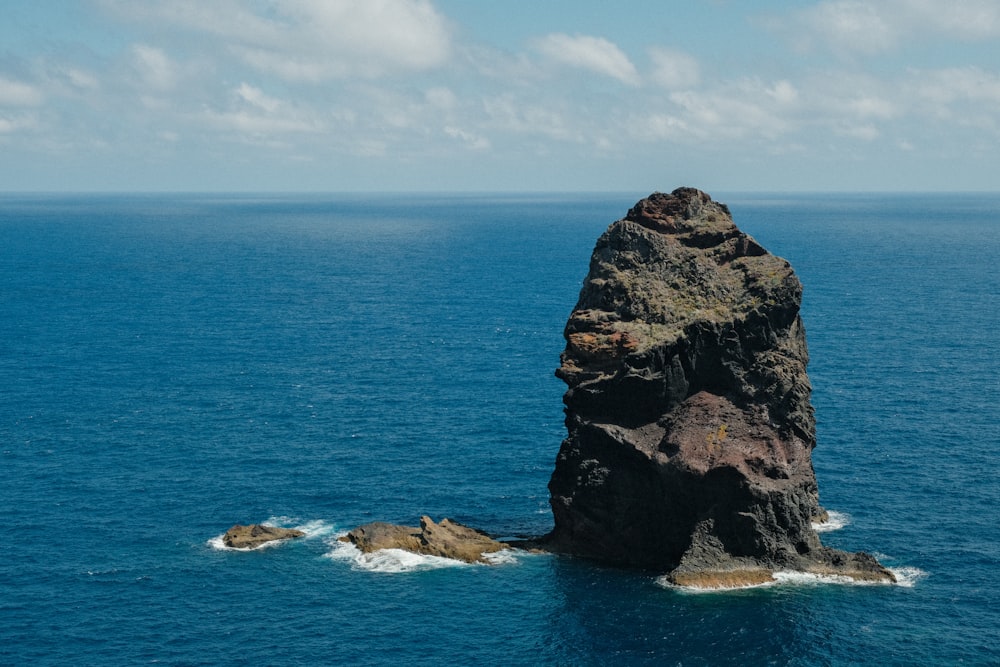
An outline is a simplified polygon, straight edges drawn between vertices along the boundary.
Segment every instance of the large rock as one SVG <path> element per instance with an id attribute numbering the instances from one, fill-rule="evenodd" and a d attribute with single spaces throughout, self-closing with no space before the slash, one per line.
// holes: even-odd
<path id="1" fill-rule="evenodd" d="M 243 549 L 255 548 L 272 541 L 290 539 L 305 536 L 304 532 L 299 530 L 282 528 L 260 524 L 244 525 L 236 524 L 223 535 L 223 542 L 227 547 Z"/>
<path id="2" fill-rule="evenodd" d="M 824 518 L 810 456 L 815 443 L 815 420 L 810 400 L 805 333 L 799 316 L 802 288 L 788 262 L 769 253 L 734 225 L 727 207 L 694 188 L 681 188 L 670 194 L 656 193 L 636 204 L 623 220 L 613 223 L 598 240 L 580 296 L 565 328 L 566 347 L 556 374 L 569 385 L 564 397 L 567 430 L 549 486 L 556 527 L 546 540 L 550 548 L 614 563 L 666 571 L 675 583 L 698 586 L 725 586 L 768 581 L 774 571 L 787 569 L 889 581 L 893 575 L 868 555 L 843 553 L 823 546 L 811 524 Z"/>
<path id="3" fill-rule="evenodd" d="M 508 545 L 493 539 L 481 532 L 445 518 L 438 524 L 426 516 L 422 516 L 418 528 L 380 522 L 375 522 L 358 527 L 339 539 L 353 544 L 364 553 L 390 548 L 401 549 L 415 553 L 454 559 L 469 562 L 490 562 L 482 555 L 508 549 Z"/>

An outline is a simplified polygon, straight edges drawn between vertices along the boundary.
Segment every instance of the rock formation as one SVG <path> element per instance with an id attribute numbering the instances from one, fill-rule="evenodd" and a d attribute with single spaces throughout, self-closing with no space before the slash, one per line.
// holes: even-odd
<path id="1" fill-rule="evenodd" d="M 290 539 L 305 536 L 304 531 L 275 527 L 261 524 L 245 525 L 236 524 L 223 535 L 223 543 L 229 548 L 250 549 L 255 548 L 272 541 Z"/>
<path id="2" fill-rule="evenodd" d="M 396 548 L 420 554 L 443 557 L 469 562 L 489 562 L 482 555 L 508 549 L 508 545 L 491 538 L 486 534 L 445 518 L 436 524 L 428 516 L 422 516 L 419 528 L 404 526 L 381 522 L 375 522 L 358 527 L 339 539 L 353 544 L 363 552 L 368 553 L 383 549 Z"/>
<path id="3" fill-rule="evenodd" d="M 568 435 L 561 448 L 549 486 L 555 527 L 545 542 L 552 549 L 618 564 L 656 569 L 676 584 L 709 587 L 761 583 L 778 570 L 795 570 L 890 582 L 894 576 L 867 554 L 850 554 L 823 547 L 811 523 L 823 520 L 810 453 L 815 445 L 815 423 L 806 368 L 808 355 L 799 309 L 803 289 L 788 262 L 771 254 L 733 224 L 728 208 L 695 189 L 681 188 L 670 194 L 657 193 L 637 203 L 623 220 L 613 223 L 598 240 L 580 296 L 565 328 L 566 347 L 556 374 L 569 385 L 564 397 Z"/>

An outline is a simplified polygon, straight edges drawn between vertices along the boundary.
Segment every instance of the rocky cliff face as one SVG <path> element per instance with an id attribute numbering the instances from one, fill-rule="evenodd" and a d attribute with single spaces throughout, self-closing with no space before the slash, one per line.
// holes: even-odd
<path id="1" fill-rule="evenodd" d="M 799 311 L 802 287 L 787 261 L 772 255 L 734 225 L 727 207 L 694 188 L 681 188 L 670 194 L 657 193 L 637 203 L 622 220 L 616 222 L 598 239 L 578 302 L 564 330 L 567 343 L 557 375 L 569 385 L 565 396 L 567 432 L 549 486 L 556 527 L 547 540 L 551 548 L 615 563 L 666 570 L 675 583 L 705 586 L 757 583 L 782 569 L 841 574 L 861 579 L 892 580 L 892 574 L 866 554 L 848 554 L 823 547 L 811 523 L 823 520 L 811 458 L 816 437 L 807 373 L 808 351 Z"/>

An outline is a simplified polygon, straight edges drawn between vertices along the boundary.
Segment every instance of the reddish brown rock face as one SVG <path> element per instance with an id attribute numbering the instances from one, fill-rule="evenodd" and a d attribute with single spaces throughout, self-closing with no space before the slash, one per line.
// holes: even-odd
<path id="1" fill-rule="evenodd" d="M 567 343 L 557 375 L 569 385 L 564 397 L 568 435 L 561 448 L 549 487 L 556 526 L 548 541 L 554 549 L 617 563 L 674 572 L 678 581 L 737 579 L 777 569 L 820 571 L 889 580 L 893 576 L 872 559 L 823 548 L 810 523 L 822 515 L 810 453 L 815 444 L 815 424 L 806 369 L 808 353 L 799 311 L 802 289 L 788 262 L 772 255 L 734 225 L 727 208 L 700 191 L 684 187 L 669 195 L 658 193 L 637 203 L 624 219 L 612 224 L 596 245 L 580 297 L 564 331 Z"/>

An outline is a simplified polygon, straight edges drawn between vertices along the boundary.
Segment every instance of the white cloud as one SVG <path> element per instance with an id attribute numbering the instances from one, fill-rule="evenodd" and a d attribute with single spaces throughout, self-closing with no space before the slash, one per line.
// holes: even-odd
<path id="1" fill-rule="evenodd" d="M 668 89 L 691 88 L 700 82 L 700 70 L 698 61 L 693 57 L 683 52 L 656 47 L 649 50 L 652 67 L 651 77 L 654 82 Z"/>
<path id="2" fill-rule="evenodd" d="M 427 0 L 287 0 L 279 5 L 293 25 L 303 30 L 308 38 L 315 39 L 314 46 L 326 55 L 346 57 L 372 58 L 382 62 L 377 66 L 409 70 L 416 70 L 434 67 L 444 63 L 449 51 L 449 36 L 444 20 Z"/>
<path id="3" fill-rule="evenodd" d="M 939 0 L 890 0 L 886 9 L 888 15 L 898 16 L 902 22 L 910 24 L 915 29 L 943 34 L 964 40 L 977 40 L 988 39 L 1000 36 L 1000 4 L 995 0 L 948 0 L 947 4 Z"/>
<path id="4" fill-rule="evenodd" d="M 43 95 L 39 89 L 29 84 L 5 78 L 0 75 L 0 107 L 18 107 L 37 106 L 43 103 Z"/>
<path id="5" fill-rule="evenodd" d="M 737 81 L 726 83 L 710 91 L 681 91 L 670 94 L 670 101 L 675 105 L 686 128 L 695 136 L 709 140 L 750 138 L 755 139 L 776 139 L 791 132 L 797 123 L 796 114 L 799 108 L 799 95 L 797 89 L 789 82 L 784 80 L 768 83 L 755 78 L 746 78 Z"/>
<path id="6" fill-rule="evenodd" d="M 294 132 L 313 132 L 318 130 L 317 125 L 294 118 L 269 116 L 245 110 L 233 110 L 221 112 L 206 110 L 203 118 L 216 128 L 254 136 L 280 134 Z"/>
<path id="7" fill-rule="evenodd" d="M 854 70 L 834 70 L 817 70 L 801 77 L 799 85 L 803 106 L 815 119 L 834 118 L 849 118 L 853 120 L 888 120 L 896 115 L 901 105 L 894 99 L 898 97 L 897 84 L 892 80 L 885 80 Z"/>
<path id="8" fill-rule="evenodd" d="M 444 128 L 445 134 L 453 138 L 461 140 L 468 148 L 475 150 L 485 150 L 491 147 L 490 141 L 486 138 L 477 134 L 452 126 L 448 126 Z"/>
<path id="9" fill-rule="evenodd" d="M 879 53 L 894 48 L 899 37 L 898 26 L 884 17 L 881 8 L 869 2 L 858 0 L 835 0 L 820 3 L 799 13 L 796 31 L 800 31 L 797 37 L 800 46 L 809 46 L 808 40 L 810 36 L 825 42 L 831 49 L 844 55 Z"/>
<path id="10" fill-rule="evenodd" d="M 898 90 L 870 77 L 826 73 L 794 82 L 787 79 L 768 81 L 755 77 L 716 81 L 698 88 L 674 91 L 655 110 L 650 103 L 636 104 L 637 110 L 630 119 L 626 131 L 640 139 L 681 143 L 698 143 L 731 148 L 757 146 L 774 153 L 802 150 L 803 142 L 825 136 L 843 137 L 870 142 L 882 137 L 886 126 L 896 121 L 907 107 Z"/>
<path id="11" fill-rule="evenodd" d="M 221 111 L 210 109 L 203 110 L 199 117 L 213 129 L 234 132 L 259 139 L 274 135 L 294 133 L 314 133 L 323 131 L 323 124 L 308 110 L 300 109 L 285 101 L 268 95 L 258 88 L 244 82 L 232 90 L 232 102 L 230 108 Z"/>
<path id="12" fill-rule="evenodd" d="M 781 107 L 786 107 L 795 104 L 799 99 L 799 93 L 795 86 L 786 80 L 780 80 L 773 84 L 773 86 L 764 88 L 763 92 Z"/>
<path id="13" fill-rule="evenodd" d="M 448 111 L 453 109 L 458 105 L 458 100 L 455 94 L 449 89 L 445 87 L 435 87 L 426 91 L 424 96 L 427 103 L 432 107 L 439 110 Z"/>
<path id="14" fill-rule="evenodd" d="M 839 135 L 864 141 L 873 141 L 881 136 L 881 133 L 875 125 L 867 124 L 844 124 L 834 127 L 834 132 Z"/>
<path id="15" fill-rule="evenodd" d="M 219 46 L 252 67 L 292 81 L 319 82 L 331 79 L 355 77 L 371 78 L 393 73 L 425 70 L 445 64 L 450 53 L 450 36 L 447 23 L 428 0 L 273 0 L 264 6 L 227 0 L 205 3 L 193 0 L 176 0 L 166 3 L 150 0 L 104 0 L 104 7 L 135 21 L 214 35 L 220 40 Z"/>
<path id="16" fill-rule="evenodd" d="M 284 104 L 276 98 L 271 97 L 267 95 L 260 89 L 243 82 L 235 91 L 238 97 L 247 102 L 252 106 L 259 108 L 268 113 L 274 113 Z"/>
<path id="17" fill-rule="evenodd" d="M 680 141 L 692 134 L 691 129 L 685 121 L 676 116 L 664 113 L 652 113 L 640 118 L 633 119 L 629 124 L 632 133 L 642 139 L 648 139 L 664 141 Z"/>
<path id="18" fill-rule="evenodd" d="M 35 128 L 38 125 L 37 120 L 33 115 L 27 114 L 19 114 L 11 116 L 0 115 L 0 135 L 9 134 L 22 130 Z"/>
<path id="19" fill-rule="evenodd" d="M 132 47 L 133 63 L 144 84 L 155 90 L 163 92 L 169 91 L 175 87 L 178 79 L 175 66 L 162 50 L 145 44 L 137 44 Z"/>
<path id="20" fill-rule="evenodd" d="M 84 70 L 72 67 L 70 67 L 63 72 L 67 80 L 75 87 L 79 89 L 90 90 L 98 88 L 100 84 L 96 76 Z"/>
<path id="21" fill-rule="evenodd" d="M 54 46 L 7 58 L 16 70 L 0 72 L 0 140 L 30 153 L 85 151 L 102 144 L 108 155 L 154 150 L 206 160 L 233 152 L 250 164 L 256 157 L 309 160 L 347 171 L 355 154 L 472 179 L 458 164 L 474 159 L 534 188 L 537 184 L 509 165 L 544 154 L 529 167 L 557 182 L 575 169 L 624 171 L 622 158 L 645 164 L 718 159 L 723 166 L 784 153 L 821 161 L 834 152 L 862 157 L 909 151 L 914 163 L 947 149 L 956 154 L 1000 149 L 1000 64 L 989 61 L 989 44 L 963 48 L 948 40 L 974 41 L 1000 35 L 1000 0 L 859 0 L 806 0 L 771 24 L 812 51 L 809 58 L 796 58 L 768 35 L 750 30 L 726 44 L 717 35 L 668 43 L 659 31 L 637 31 L 625 51 L 608 39 L 572 33 L 573 23 L 525 45 L 523 34 L 544 35 L 527 22 L 490 43 L 470 26 L 457 32 L 429 0 L 93 0 L 105 7 L 106 32 L 131 36 L 122 49 L 106 42 L 59 53 Z M 957 66 L 933 68 L 944 53 Z M 872 66 L 869 56 L 899 51 Z M 742 27 L 747 19 L 730 3 Z M 905 69 L 909 61 L 926 69 Z"/>
<path id="22" fill-rule="evenodd" d="M 913 75 L 917 80 L 915 86 L 917 94 L 923 99 L 936 104 L 944 104 L 976 102 L 984 102 L 1000 105 L 1000 74 L 985 71 L 977 67 L 964 67 L 962 68 L 948 68 L 929 71 L 913 71 Z"/>
<path id="23" fill-rule="evenodd" d="M 940 0 L 824 0 L 786 16 L 774 17 L 764 23 L 787 35 L 792 43 L 801 51 L 813 51 L 819 43 L 842 56 L 872 55 L 894 50 L 904 45 L 911 45 L 915 40 L 938 39 L 955 39 L 963 42 L 1000 38 L 1000 4 L 995 0 L 949 0 L 946 4 Z"/>
<path id="24" fill-rule="evenodd" d="M 891 119 L 896 113 L 895 105 L 886 99 L 882 97 L 871 95 L 862 95 L 845 100 L 842 107 L 858 118 L 873 118 L 885 120 Z"/>
<path id="25" fill-rule="evenodd" d="M 563 33 L 554 33 L 540 39 L 536 44 L 537 50 L 547 57 L 559 63 L 584 69 L 616 79 L 628 85 L 639 85 L 640 80 L 635 67 L 624 53 L 613 43 L 603 38 L 584 35 L 571 36 Z"/>
<path id="26" fill-rule="evenodd" d="M 537 101 L 525 102 L 516 98 L 511 93 L 487 98 L 482 104 L 486 115 L 485 124 L 503 131 L 521 135 L 541 136 L 560 141 L 582 141 L 582 137 L 573 119 L 562 113 Z"/>
<path id="27" fill-rule="evenodd" d="M 987 71 L 977 67 L 971 67 L 948 68 L 926 71 L 913 70 L 910 74 L 910 79 L 903 87 L 904 92 L 912 102 L 911 106 L 913 114 L 923 114 L 939 121 L 944 121 L 950 125 L 976 128 L 1000 136 L 1000 73 Z"/>

